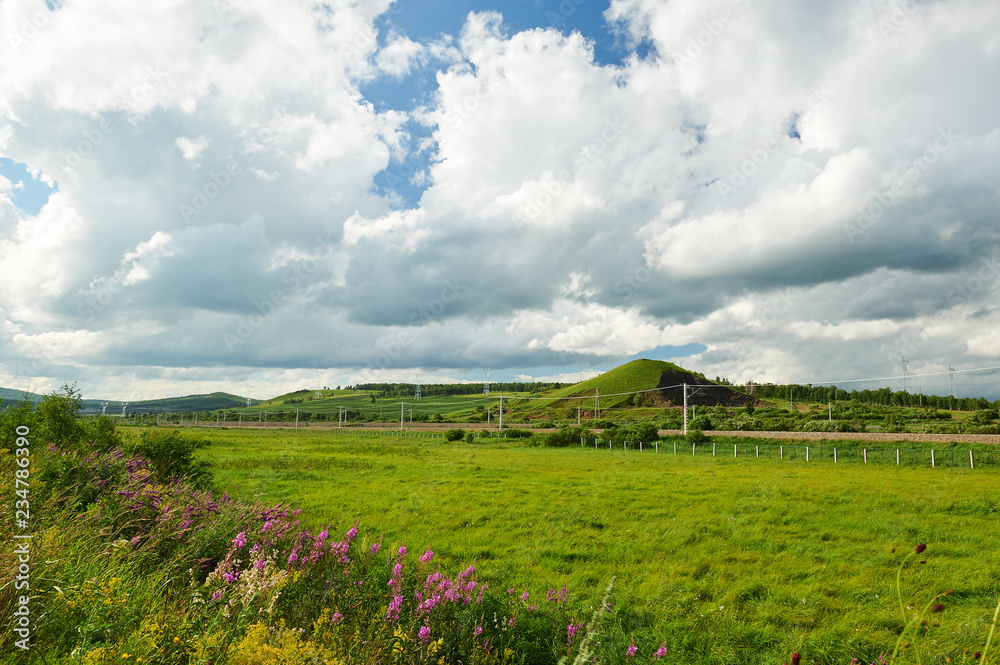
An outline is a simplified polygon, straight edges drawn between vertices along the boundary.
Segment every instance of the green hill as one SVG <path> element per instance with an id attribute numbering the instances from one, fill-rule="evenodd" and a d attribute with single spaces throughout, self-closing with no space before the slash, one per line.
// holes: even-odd
<path id="1" fill-rule="evenodd" d="M 601 410 L 629 406 L 663 406 L 684 404 L 682 384 L 704 387 L 699 390 L 689 391 L 688 405 L 718 405 L 741 406 L 752 399 L 726 385 L 707 380 L 703 375 L 692 372 L 670 362 L 646 359 L 637 359 L 582 382 L 545 393 L 542 400 L 521 400 L 511 406 L 523 410 L 535 410 L 541 407 L 550 408 L 575 408 L 580 405 L 585 409 L 593 409 L 596 404 L 596 398 L 599 391 Z M 640 395 L 636 391 L 647 391 Z"/>
<path id="2" fill-rule="evenodd" d="M 246 405 L 246 398 L 222 392 L 215 392 L 208 394 L 200 394 L 177 397 L 129 402 L 127 408 L 127 414 L 140 413 L 171 413 L 212 411 L 225 408 L 229 409 Z M 82 405 L 82 414 L 99 414 L 102 410 L 102 403 L 108 402 L 107 415 L 120 415 L 122 401 L 114 400 L 84 399 Z"/>
<path id="3" fill-rule="evenodd" d="M 37 394 L 25 391 L 4 388 L 0 388 L 0 403 L 11 405 L 15 405 L 25 399 L 36 403 L 42 400 L 42 396 Z"/>

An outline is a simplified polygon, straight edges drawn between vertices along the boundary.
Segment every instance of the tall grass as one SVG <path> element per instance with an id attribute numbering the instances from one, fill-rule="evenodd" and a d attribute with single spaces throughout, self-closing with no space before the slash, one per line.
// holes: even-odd
<path id="1" fill-rule="evenodd" d="M 545 663 L 780 663 L 796 650 L 808 664 L 875 660 L 900 645 L 895 662 L 972 662 L 975 647 L 993 639 L 989 616 L 999 583 L 989 490 L 996 476 L 951 471 L 864 469 L 837 478 L 811 468 L 632 455 L 587 450 L 350 439 L 284 432 L 218 433 L 196 455 L 213 463 L 222 492 L 202 490 L 134 451 L 155 455 L 171 453 L 140 439 L 70 449 L 33 447 L 34 530 L 32 558 L 33 651 L 13 653 L 10 622 L 0 625 L 4 662 L 90 663 Z M 906 568 L 905 585 L 894 586 L 894 568 L 901 565 L 890 546 L 925 538 L 932 544 L 926 564 Z M 920 626 L 912 608 L 925 607 L 943 584 L 953 590 L 938 626 Z M 0 588 L 0 614 L 9 618 L 17 599 L 9 582 Z M 0 520 L 4 533 L 13 531 L 9 491 Z M 3 451 L 0 474 L 12 478 L 13 457 Z M 2 570 L 13 569 L 11 547 L 0 554 Z M 304 510 L 293 509 L 286 499 L 302 498 Z"/>

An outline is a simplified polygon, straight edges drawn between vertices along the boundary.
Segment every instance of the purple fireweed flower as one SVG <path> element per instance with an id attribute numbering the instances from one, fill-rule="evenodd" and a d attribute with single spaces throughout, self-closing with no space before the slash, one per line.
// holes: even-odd
<path id="1" fill-rule="evenodd" d="M 233 539 L 232 544 L 233 549 L 238 550 L 242 548 L 246 543 L 246 539 L 245 532 L 241 532 Z"/>
<path id="2" fill-rule="evenodd" d="M 179 528 L 181 530 L 187 530 L 192 525 L 192 521 L 190 520 L 185 520 L 180 523 Z"/>
<path id="3" fill-rule="evenodd" d="M 261 572 L 264 571 L 266 563 L 263 559 L 259 559 L 255 561 L 254 566 L 256 570 Z"/>
<path id="4" fill-rule="evenodd" d="M 212 601 L 216 601 L 222 598 L 223 594 L 223 592 L 221 589 L 216 591 L 212 594 Z"/>
<path id="5" fill-rule="evenodd" d="M 512 627 L 515 625 L 516 621 L 516 617 L 511 616 L 507 623 L 508 627 Z"/>
<path id="6" fill-rule="evenodd" d="M 403 558 L 406 556 L 407 552 L 405 545 L 404 545 L 399 548 L 399 549 L 397 553 L 399 558 Z"/>
<path id="7" fill-rule="evenodd" d="M 290 564 L 294 564 L 298 562 L 298 557 L 297 548 L 295 548 L 297 549 L 292 551 L 288 558 L 288 563 Z"/>
<path id="8" fill-rule="evenodd" d="M 399 619 L 400 610 L 403 600 L 403 596 L 398 594 L 393 597 L 387 611 L 386 620 L 396 623 Z"/>
<path id="9" fill-rule="evenodd" d="M 433 558 L 434 554 L 431 550 L 427 550 L 419 559 L 420 562 L 430 562 Z"/>
<path id="10" fill-rule="evenodd" d="M 340 622 L 343 618 L 343 617 L 342 613 L 336 612 L 331 616 L 331 619 L 332 623 L 336 623 Z"/>
<path id="11" fill-rule="evenodd" d="M 481 634 L 482 634 L 483 630 L 482 626 L 477 625 L 474 630 L 474 635 L 477 636 Z"/>
<path id="12" fill-rule="evenodd" d="M 567 627 L 567 644 L 572 643 L 576 637 L 578 631 L 582 624 L 578 625 L 574 624 L 572 618 Z"/>
<path id="13" fill-rule="evenodd" d="M 458 579 L 460 581 L 465 581 L 475 573 L 475 567 L 470 565 L 470 566 L 459 574 Z"/>
<path id="14" fill-rule="evenodd" d="M 133 546 L 137 545 L 141 540 L 141 535 L 137 535 L 130 541 L 130 545 Z"/>
<path id="15" fill-rule="evenodd" d="M 419 631 L 419 638 L 425 643 L 429 642 L 430 636 L 430 628 L 426 626 L 422 626 Z"/>
<path id="16" fill-rule="evenodd" d="M 660 646 L 654 654 L 654 659 L 659 659 L 667 654 L 667 650 L 664 641 Z"/>
<path id="17" fill-rule="evenodd" d="M 529 596 L 529 592 L 527 590 L 520 596 L 520 600 L 524 601 L 528 601 L 527 600 Z"/>
<path id="18" fill-rule="evenodd" d="M 381 547 L 381 543 L 376 542 L 370 547 L 369 552 L 371 554 L 375 554 L 379 551 Z"/>
<path id="19" fill-rule="evenodd" d="M 627 649 L 627 654 L 630 659 L 634 659 L 637 649 L 636 645 L 633 642 Z"/>
<path id="20" fill-rule="evenodd" d="M 239 579 L 240 575 L 240 571 L 237 571 L 231 572 L 227 572 L 223 574 L 223 577 L 227 583 L 234 583 Z"/>

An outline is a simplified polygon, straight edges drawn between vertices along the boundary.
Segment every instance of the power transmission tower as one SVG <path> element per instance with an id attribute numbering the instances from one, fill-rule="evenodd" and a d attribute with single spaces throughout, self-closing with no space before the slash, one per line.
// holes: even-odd
<path id="1" fill-rule="evenodd" d="M 490 383 L 489 378 L 491 369 L 489 368 L 484 369 L 485 379 L 483 390 L 483 395 L 485 396 L 489 395 L 490 387 Z"/>
<path id="2" fill-rule="evenodd" d="M 415 396 L 415 400 L 421 400 L 421 385 L 420 381 L 421 377 L 421 373 L 419 371 L 416 376 Z"/>
<path id="3" fill-rule="evenodd" d="M 252 392 L 253 384 L 251 383 L 249 384 L 248 385 L 248 396 L 246 402 L 246 406 L 249 407 L 252 405 Z"/>
<path id="4" fill-rule="evenodd" d="M 318 369 L 316 370 L 317 376 L 317 389 L 315 393 L 314 397 L 318 398 L 322 397 L 322 370 Z"/>
<path id="5" fill-rule="evenodd" d="M 950 390 L 950 397 L 955 399 L 956 393 L 956 382 L 954 373 L 955 369 L 949 364 Z"/>
<path id="6" fill-rule="evenodd" d="M 909 361 L 905 357 L 901 355 L 901 361 L 903 380 L 903 392 L 909 393 L 911 389 L 908 367 Z"/>

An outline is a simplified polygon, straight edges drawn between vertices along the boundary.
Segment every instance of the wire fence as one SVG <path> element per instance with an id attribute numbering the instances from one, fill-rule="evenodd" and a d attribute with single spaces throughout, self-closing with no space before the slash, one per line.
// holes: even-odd
<path id="1" fill-rule="evenodd" d="M 644 453 L 718 457 L 723 456 L 738 459 L 761 459 L 840 464 L 883 464 L 912 467 L 939 467 L 964 468 L 997 467 L 1000 463 L 1000 450 L 924 449 L 837 447 L 743 443 L 718 443 L 714 442 L 696 443 L 681 441 L 633 442 L 614 442 L 597 439 L 595 443 L 595 449 L 623 450 Z"/>

